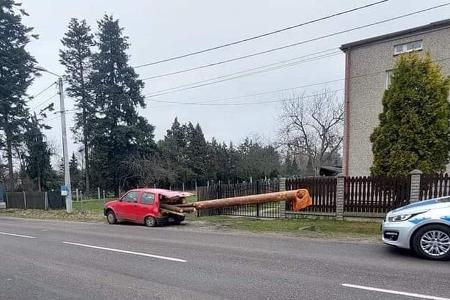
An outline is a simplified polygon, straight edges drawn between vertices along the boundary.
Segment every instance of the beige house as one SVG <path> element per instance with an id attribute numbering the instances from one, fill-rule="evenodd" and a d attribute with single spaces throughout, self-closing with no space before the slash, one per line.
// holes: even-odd
<path id="1" fill-rule="evenodd" d="M 429 52 L 435 62 L 441 65 L 443 72 L 450 75 L 450 19 L 410 29 L 358 41 L 342 45 L 341 50 L 346 53 L 345 94 L 344 150 L 343 175 L 354 176 L 360 176 L 369 175 L 373 159 L 371 147 L 370 136 L 374 129 L 379 124 L 378 116 L 382 111 L 382 96 L 390 81 L 390 74 L 398 55 L 407 52 L 417 51 L 422 53 Z M 450 171 L 450 164 L 446 169 Z"/>

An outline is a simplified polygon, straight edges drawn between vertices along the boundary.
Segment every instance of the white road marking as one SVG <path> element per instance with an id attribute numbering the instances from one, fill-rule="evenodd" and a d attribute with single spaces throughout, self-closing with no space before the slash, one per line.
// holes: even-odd
<path id="1" fill-rule="evenodd" d="M 183 262 L 183 263 L 187 262 L 186 260 L 175 258 L 156 255 L 138 252 L 116 249 L 90 245 L 78 243 L 68 242 L 62 242 L 65 244 L 78 246 L 96 249 L 109 251 L 121 253 L 129 254 L 148 257 L 160 259 L 177 262 Z"/>
<path id="2" fill-rule="evenodd" d="M 0 235 L 4 235 L 18 237 L 32 239 L 37 238 L 35 237 L 24 235 L 16 234 L 3 232 L 0 232 Z"/>
<path id="3" fill-rule="evenodd" d="M 418 298 L 422 299 L 443 300 L 450 300 L 450 298 L 446 298 L 433 296 L 414 293 L 403 292 L 399 291 L 383 289 L 364 286 L 359 285 L 347 284 L 342 284 L 342 286 L 347 287 L 366 290 L 371 291 L 400 295 Z"/>

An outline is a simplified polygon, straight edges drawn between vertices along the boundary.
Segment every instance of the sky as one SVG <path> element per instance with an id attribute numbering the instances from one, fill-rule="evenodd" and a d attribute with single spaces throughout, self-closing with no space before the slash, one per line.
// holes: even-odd
<path id="1" fill-rule="evenodd" d="M 277 142 L 280 125 L 281 101 L 292 96 L 319 93 L 326 89 L 337 93 L 343 99 L 344 55 L 338 49 L 342 44 L 383 34 L 418 26 L 445 19 L 450 17 L 450 5 L 438 9 L 390 22 L 277 51 L 203 69 L 171 76 L 146 80 L 143 95 L 154 95 L 146 98 L 147 108 L 138 110 L 155 126 L 155 140 L 162 139 L 176 116 L 182 124 L 189 122 L 200 124 L 208 141 L 214 136 L 218 141 L 240 143 L 246 136 L 259 137 L 264 143 Z M 86 19 L 93 31 L 97 32 L 97 21 L 105 14 L 110 14 L 117 18 L 129 39 L 130 65 L 135 66 L 208 48 L 315 19 L 377 1 L 373 0 L 356 1 L 304 0 L 233 0 L 221 1 L 199 0 L 76 0 L 22 0 L 23 7 L 30 16 L 24 18 L 24 23 L 35 28 L 33 32 L 40 35 L 39 39 L 31 42 L 27 48 L 41 66 L 57 74 L 64 74 L 64 68 L 59 62 L 59 50 L 62 46 L 60 41 L 66 31 L 70 18 Z M 391 0 L 384 3 L 352 13 L 237 45 L 173 61 L 136 69 L 142 79 L 242 56 L 344 30 L 444 3 L 444 1 Z M 45 133 L 60 158 L 62 152 L 60 119 L 58 114 L 49 115 L 47 122 L 53 128 Z M 31 110 L 39 110 L 48 103 L 54 102 L 57 111 L 60 105 L 54 86 L 29 102 Z M 223 81 L 227 75 L 292 59 L 298 63 L 264 72 L 249 72 L 253 74 Z M 44 72 L 29 89 L 28 94 L 33 95 L 50 85 L 57 78 Z M 74 115 L 73 109 L 74 101 L 66 96 L 66 103 L 68 127 L 72 128 Z M 175 88 L 209 80 L 219 77 L 217 83 L 178 91 Z M 73 133 L 68 130 L 69 151 L 77 152 L 79 147 L 74 140 Z M 327 50 L 322 58 L 308 61 L 300 57 Z M 296 88 L 328 81 L 334 82 L 301 88 Z M 157 96 L 162 90 L 173 89 L 168 93 Z M 278 90 L 285 91 L 265 93 Z"/>

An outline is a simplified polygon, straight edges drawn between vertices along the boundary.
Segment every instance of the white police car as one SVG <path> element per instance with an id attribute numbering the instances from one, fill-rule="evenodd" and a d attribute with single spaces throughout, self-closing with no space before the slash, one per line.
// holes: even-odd
<path id="1" fill-rule="evenodd" d="M 412 249 L 418 255 L 425 258 L 439 260 L 445 260 L 450 259 L 450 196 L 447 196 L 418 202 L 401 207 L 391 211 L 387 214 L 382 226 L 382 238 L 384 243 L 401 248 Z"/>

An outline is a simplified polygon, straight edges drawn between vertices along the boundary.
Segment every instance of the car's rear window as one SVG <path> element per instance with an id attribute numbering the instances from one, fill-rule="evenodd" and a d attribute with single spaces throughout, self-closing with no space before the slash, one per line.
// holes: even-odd
<path id="1" fill-rule="evenodd" d="M 154 203 L 155 195 L 152 193 L 144 193 L 142 194 L 141 203 L 144 204 L 152 204 Z"/>

